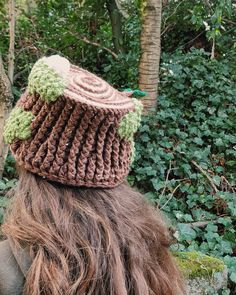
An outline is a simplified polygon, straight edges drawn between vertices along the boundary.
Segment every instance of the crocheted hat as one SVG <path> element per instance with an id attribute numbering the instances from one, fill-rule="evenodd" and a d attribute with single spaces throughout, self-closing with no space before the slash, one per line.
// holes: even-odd
<path id="1" fill-rule="evenodd" d="M 44 57 L 36 62 L 29 76 L 27 90 L 21 97 L 16 106 L 12 111 L 6 123 L 4 133 L 5 141 L 10 144 L 10 148 L 18 164 L 28 170 L 51 180 L 70 185 L 93 187 L 113 187 L 121 183 L 128 174 L 134 151 L 134 144 L 133 137 L 140 123 L 142 104 L 126 93 L 117 91 L 105 81 L 93 74 L 72 64 L 66 59 L 57 55 L 49 57 Z"/>

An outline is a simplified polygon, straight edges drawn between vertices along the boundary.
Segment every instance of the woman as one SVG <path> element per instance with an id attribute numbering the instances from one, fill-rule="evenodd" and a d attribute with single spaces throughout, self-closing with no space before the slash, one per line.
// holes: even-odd
<path id="1" fill-rule="evenodd" d="M 96 295 L 171 295 L 184 294 L 181 278 L 178 270 L 168 250 L 169 242 L 168 232 L 160 216 L 144 199 L 142 195 L 129 187 L 124 180 L 128 173 L 130 164 L 134 155 L 134 144 L 133 137 L 139 126 L 142 107 L 141 103 L 127 94 L 119 92 L 97 76 L 71 64 L 66 59 L 58 56 L 39 59 L 30 73 L 27 91 L 23 94 L 7 121 L 4 134 L 19 167 L 19 183 L 13 192 L 14 200 L 3 228 L 7 240 L 0 244 L 0 294 L 51 295 L 63 294 Z"/>

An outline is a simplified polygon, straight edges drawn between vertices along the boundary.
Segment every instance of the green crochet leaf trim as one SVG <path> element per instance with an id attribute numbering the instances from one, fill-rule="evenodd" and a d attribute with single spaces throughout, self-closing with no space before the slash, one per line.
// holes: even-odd
<path id="1" fill-rule="evenodd" d="M 134 140 L 133 139 L 134 134 L 138 129 L 140 125 L 142 112 L 143 107 L 142 103 L 137 100 L 138 99 L 133 98 L 133 100 L 135 104 L 135 111 L 132 111 L 126 114 L 122 119 L 119 125 L 118 132 L 118 133 L 120 137 L 130 141 Z"/>
<path id="2" fill-rule="evenodd" d="M 135 158 L 135 144 L 134 140 L 132 140 L 131 145 L 132 145 L 131 148 L 131 157 L 130 164 L 131 166 Z"/>
<path id="3" fill-rule="evenodd" d="M 11 112 L 9 117 L 6 122 L 4 129 L 4 138 L 6 143 L 11 144 L 15 139 L 19 139 L 24 140 L 30 138 L 31 136 L 30 124 L 34 118 L 34 115 L 30 112 L 25 111 L 21 108 L 19 107 L 15 107 Z"/>
<path id="4" fill-rule="evenodd" d="M 128 88 L 123 90 L 125 92 L 132 92 L 132 96 L 137 98 L 141 97 L 145 97 L 147 94 L 147 93 L 138 89 L 132 90 L 131 88 Z"/>
<path id="5" fill-rule="evenodd" d="M 57 98 L 61 95 L 62 95 L 64 90 L 66 86 L 66 81 L 57 73 L 44 62 L 42 58 L 35 63 L 35 64 L 32 69 L 28 79 L 28 89 L 30 94 L 32 94 L 36 92 L 40 95 L 41 99 L 42 99 L 48 102 L 56 101 Z"/>

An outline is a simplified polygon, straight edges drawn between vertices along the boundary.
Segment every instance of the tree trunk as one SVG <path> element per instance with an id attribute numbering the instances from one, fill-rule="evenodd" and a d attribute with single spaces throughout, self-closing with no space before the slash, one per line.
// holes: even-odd
<path id="1" fill-rule="evenodd" d="M 8 61 L 8 76 L 6 75 L 1 55 L 0 53 L 0 179 L 1 179 L 4 171 L 4 167 L 6 158 L 8 153 L 8 146 L 4 142 L 3 133 L 5 122 L 8 116 L 12 106 L 13 96 L 11 88 L 13 83 L 14 69 L 14 55 L 15 33 L 15 0 L 9 0 L 8 4 L 9 6 L 9 16 L 10 22 L 9 20 L 10 36 L 9 44 Z"/>
<path id="2" fill-rule="evenodd" d="M 10 25 L 9 23 L 10 31 L 10 41 L 9 45 L 8 64 L 8 76 L 10 80 L 11 84 L 13 84 L 14 68 L 14 55 L 15 37 L 15 2 L 14 0 L 10 0 L 9 3 L 9 11 Z"/>
<path id="3" fill-rule="evenodd" d="M 161 20 L 162 4 L 162 0 L 147 0 L 144 6 L 143 15 L 143 19 L 141 37 L 141 55 L 139 69 L 139 88 L 147 93 L 147 96 L 142 100 L 144 105 L 144 113 L 148 113 L 151 109 L 156 107 L 157 103 L 158 87 L 159 69 L 161 41 L 160 37 L 161 31 Z"/>
<path id="4" fill-rule="evenodd" d="M 13 97 L 12 95 L 11 88 L 11 84 L 5 72 L 1 56 L 0 57 L 0 177 L 1 179 L 3 174 L 4 168 L 5 160 L 7 156 L 8 150 L 7 146 L 4 142 L 3 135 L 3 130 L 5 122 L 8 116 L 11 109 L 11 105 Z"/>
<path id="5" fill-rule="evenodd" d="M 109 14 L 111 22 L 112 28 L 113 41 L 115 52 L 116 54 L 123 53 L 124 53 L 123 41 L 122 28 L 122 15 L 119 10 L 117 6 L 116 0 L 106 0 L 106 4 Z"/>

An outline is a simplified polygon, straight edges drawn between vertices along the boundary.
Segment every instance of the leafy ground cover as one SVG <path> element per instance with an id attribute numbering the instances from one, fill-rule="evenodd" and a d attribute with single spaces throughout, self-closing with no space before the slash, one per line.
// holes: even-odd
<path id="1" fill-rule="evenodd" d="M 222 258 L 229 269 L 229 275 L 232 285 L 236 282 L 236 141 L 236 89 L 233 76 L 234 69 L 230 67 L 230 63 L 226 60 L 222 61 L 210 60 L 208 55 L 202 50 L 193 50 L 186 54 L 176 52 L 172 54 L 163 54 L 161 66 L 160 93 L 158 100 L 158 109 L 150 116 L 144 118 L 136 140 L 136 156 L 129 180 L 131 184 L 137 185 L 156 206 L 160 208 L 175 226 L 176 230 L 174 234 L 177 244 L 173 245 L 173 249 L 179 251 L 196 251 Z"/>

